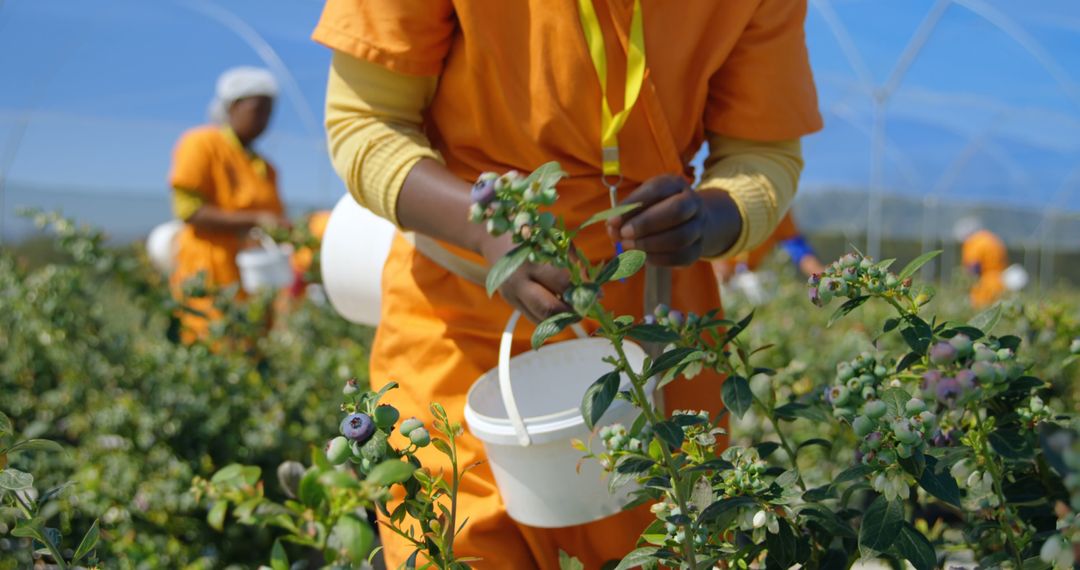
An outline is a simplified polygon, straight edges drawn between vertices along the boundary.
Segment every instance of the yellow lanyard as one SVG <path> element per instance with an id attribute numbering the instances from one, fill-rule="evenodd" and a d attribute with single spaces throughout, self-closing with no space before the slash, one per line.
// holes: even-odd
<path id="1" fill-rule="evenodd" d="M 633 12 L 627 52 L 626 84 L 623 110 L 613 116 L 607 97 L 607 60 L 602 29 L 593 4 L 593 0 L 578 0 L 579 12 L 591 59 L 598 76 L 601 89 L 601 140 L 603 172 L 602 181 L 609 190 L 612 207 L 616 205 L 616 190 L 622 179 L 618 141 L 618 136 L 638 98 L 642 87 L 646 65 L 644 37 L 641 4 L 641 0 L 634 0 Z"/>

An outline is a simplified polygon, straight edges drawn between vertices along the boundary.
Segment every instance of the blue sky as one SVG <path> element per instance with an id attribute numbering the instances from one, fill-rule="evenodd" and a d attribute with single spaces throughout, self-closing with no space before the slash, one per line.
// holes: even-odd
<path id="1" fill-rule="evenodd" d="M 268 64 L 252 44 L 266 45 L 287 71 L 285 94 L 262 148 L 280 168 L 285 199 L 295 203 L 328 205 L 344 191 L 325 158 L 319 129 L 328 52 L 308 39 L 323 4 L 315 0 L 0 0 L 0 173 L 10 186 L 56 189 L 87 196 L 116 195 L 163 198 L 170 150 L 179 132 L 203 121 L 215 78 L 226 66 Z M 890 144 L 884 182 L 890 192 L 920 195 L 936 192 L 947 198 L 1080 210 L 1080 4 L 1077 0 L 954 0 L 889 102 L 886 125 Z M 836 186 L 863 189 L 870 179 L 868 132 L 872 123 L 871 91 L 884 83 L 935 0 L 813 0 L 807 21 L 807 34 L 827 127 L 806 141 L 805 193 Z M 837 36 L 848 36 L 853 49 L 846 55 Z"/>

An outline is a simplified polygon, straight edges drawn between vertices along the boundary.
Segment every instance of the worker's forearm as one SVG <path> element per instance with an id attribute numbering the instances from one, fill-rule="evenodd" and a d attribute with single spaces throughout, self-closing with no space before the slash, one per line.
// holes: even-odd
<path id="1" fill-rule="evenodd" d="M 466 249 L 480 254 L 501 255 L 502 252 L 486 252 L 492 241 L 482 225 L 471 223 L 468 218 L 468 211 L 471 205 L 470 191 L 471 185 L 457 177 L 438 161 L 426 158 L 416 163 L 407 176 L 397 200 L 397 218 L 402 227 Z"/>
<path id="2" fill-rule="evenodd" d="M 185 220 L 185 222 L 203 230 L 241 233 L 249 230 L 256 226 L 269 220 L 273 216 L 261 211 L 226 211 L 214 206 L 203 204 L 195 213 Z"/>

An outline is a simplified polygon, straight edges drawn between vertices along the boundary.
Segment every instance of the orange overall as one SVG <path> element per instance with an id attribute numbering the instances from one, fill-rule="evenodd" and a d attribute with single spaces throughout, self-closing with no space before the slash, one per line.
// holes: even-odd
<path id="1" fill-rule="evenodd" d="M 230 131 L 221 126 L 203 126 L 184 133 L 176 145 L 170 177 L 171 187 L 197 196 L 204 203 L 227 211 L 264 210 L 282 213 L 283 207 L 277 192 L 275 170 L 258 156 L 253 158 Z M 239 270 L 234 259 L 246 241 L 240 233 L 205 230 L 186 223 L 180 234 L 176 268 L 170 280 L 175 295 L 179 296 L 182 283 L 204 271 L 209 286 L 224 286 L 239 282 Z M 205 336 L 208 331 L 208 320 L 185 312 L 181 317 L 186 341 Z M 187 299 L 189 306 L 213 317 L 211 298 Z"/>
<path id="2" fill-rule="evenodd" d="M 600 92 L 574 0 L 328 0 L 314 39 L 335 49 L 409 75 L 439 75 L 439 87 L 425 115 L 425 129 L 450 170 L 466 181 L 485 171 L 529 170 L 556 159 L 569 174 L 553 209 L 572 228 L 609 205 L 608 191 L 601 185 Z M 803 0 L 681 0 L 674 9 L 664 0 L 642 0 L 648 69 L 641 95 L 620 135 L 624 179 L 618 190 L 621 198 L 651 176 L 683 172 L 702 142 L 705 130 L 743 139 L 774 141 L 794 139 L 821 127 L 802 29 L 806 6 Z M 512 310 L 501 298 L 489 298 L 483 288 L 444 269 L 398 236 L 383 271 L 382 315 L 371 357 L 371 384 L 376 388 L 394 379 L 402 386 L 388 397 L 407 416 L 430 422 L 429 403 L 441 402 L 454 420 L 462 422 L 466 393 L 474 380 L 497 363 L 498 338 Z M 489 468 L 483 465 L 465 477 L 460 492 L 459 518 L 469 520 L 454 549 L 458 556 L 481 556 L 480 569 L 557 569 L 559 549 L 581 559 L 589 570 L 626 554 L 653 516 L 643 508 L 579 527 L 541 530 L 516 523 L 507 516 Z M 626 47 L 632 1 L 596 0 L 607 48 L 609 91 L 620 94 L 626 83 Z M 719 306 L 718 287 L 708 262 L 673 271 L 673 307 L 700 313 Z M 721 409 L 719 376 L 704 375 L 671 384 L 664 394 L 669 409 Z M 623 314 L 642 315 L 643 284 L 640 276 L 605 288 L 604 305 Z M 575 241 L 593 261 L 613 256 L 614 248 L 600 224 L 587 229 Z M 388 567 L 397 567 L 412 551 L 405 542 L 383 532 Z M 484 460 L 482 443 L 467 434 L 459 440 L 462 463 Z M 514 353 L 527 350 L 532 327 L 518 327 Z M 421 458 L 435 472 L 448 467 L 433 450 Z M 442 244 L 460 256 L 481 263 L 473 253 Z M 613 113 L 621 109 L 621 101 L 613 100 Z"/>
<path id="3" fill-rule="evenodd" d="M 970 291 L 970 301 L 975 308 L 981 308 L 991 305 L 1004 291 L 1002 274 L 1008 266 L 1007 251 L 1003 242 L 994 234 L 987 230 L 980 230 L 966 239 L 962 246 L 962 264 L 977 275 L 978 279 Z"/>

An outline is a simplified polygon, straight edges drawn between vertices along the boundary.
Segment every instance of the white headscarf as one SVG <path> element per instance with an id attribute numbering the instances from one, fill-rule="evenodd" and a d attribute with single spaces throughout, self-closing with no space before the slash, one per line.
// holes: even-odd
<path id="1" fill-rule="evenodd" d="M 278 92 L 278 85 L 272 74 L 268 70 L 254 67 L 235 67 L 224 72 L 217 80 L 215 94 L 209 108 L 210 118 L 213 122 L 223 124 L 227 121 L 229 108 L 235 101 L 248 97 L 261 96 L 276 97 Z"/>

